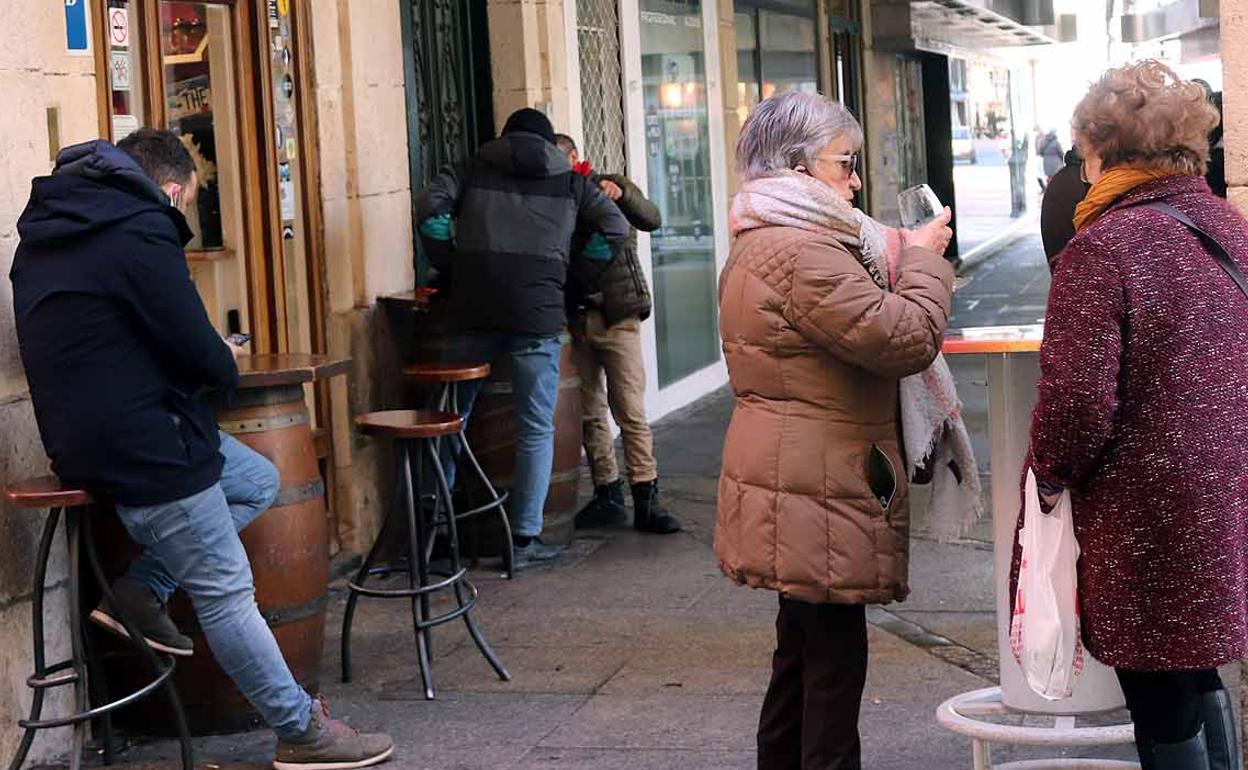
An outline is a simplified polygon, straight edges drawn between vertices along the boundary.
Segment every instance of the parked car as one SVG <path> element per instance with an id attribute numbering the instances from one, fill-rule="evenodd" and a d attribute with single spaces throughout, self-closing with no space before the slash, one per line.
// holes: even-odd
<path id="1" fill-rule="evenodd" d="M 952 152 L 955 163 L 959 161 L 973 163 L 975 162 L 975 151 L 971 132 L 968 126 L 955 126 L 952 130 Z"/>

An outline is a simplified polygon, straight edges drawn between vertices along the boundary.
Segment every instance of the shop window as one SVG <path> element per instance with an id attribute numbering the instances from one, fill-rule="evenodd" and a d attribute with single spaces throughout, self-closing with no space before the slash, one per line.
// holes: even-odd
<path id="1" fill-rule="evenodd" d="M 701 1 L 641 0 L 643 82 L 649 192 L 663 214 L 663 227 L 652 235 L 652 249 L 660 386 L 666 386 L 719 360 L 715 288 L 716 270 L 706 68 Z"/>

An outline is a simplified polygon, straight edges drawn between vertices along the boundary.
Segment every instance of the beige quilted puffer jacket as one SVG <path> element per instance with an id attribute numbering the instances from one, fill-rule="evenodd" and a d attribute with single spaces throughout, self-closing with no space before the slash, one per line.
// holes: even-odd
<path id="1" fill-rule="evenodd" d="M 737 583 L 776 590 L 791 598 L 814 603 L 885 603 L 904 599 L 908 593 L 909 500 L 898 418 L 899 378 L 927 369 L 939 352 L 951 305 L 953 269 L 941 256 L 920 247 L 904 249 L 893 293 L 879 289 L 854 255 L 829 235 L 773 225 L 740 234 L 719 283 L 721 335 L 736 403 L 727 436 L 719 491 L 715 549 L 722 570 Z"/>

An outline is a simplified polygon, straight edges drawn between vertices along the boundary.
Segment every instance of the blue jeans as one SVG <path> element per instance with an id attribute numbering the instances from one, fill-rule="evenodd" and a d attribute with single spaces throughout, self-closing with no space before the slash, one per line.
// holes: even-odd
<path id="1" fill-rule="evenodd" d="M 237 533 L 270 506 L 278 493 L 278 474 L 271 462 L 232 437 L 222 433 L 220 450 L 225 460 L 221 481 L 206 490 L 174 502 L 142 507 L 116 506 L 117 513 L 128 532 L 146 550 L 130 569 L 129 576 L 144 582 L 163 603 L 179 585 L 191 600 L 205 636 L 217 662 L 281 738 L 297 737 L 308 727 L 312 698 L 297 684 L 255 602 L 251 565 Z"/>
<path id="2" fill-rule="evenodd" d="M 562 342 L 559 336 L 549 337 L 500 333 L 471 333 L 461 335 L 450 347 L 451 357 L 458 361 L 475 362 L 490 362 L 505 354 L 511 363 L 517 430 L 517 453 L 508 510 L 514 536 L 537 537 L 542 531 L 544 506 L 550 484 L 554 454 L 554 417 L 559 387 L 559 364 Z M 461 413 L 467 421 L 483 382 L 478 380 L 459 384 L 458 395 Z M 454 473 L 453 463 L 447 473 Z"/>

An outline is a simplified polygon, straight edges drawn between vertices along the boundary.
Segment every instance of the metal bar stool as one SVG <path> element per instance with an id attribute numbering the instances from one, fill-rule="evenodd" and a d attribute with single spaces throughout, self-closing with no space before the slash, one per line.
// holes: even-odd
<path id="1" fill-rule="evenodd" d="M 426 699 L 434 700 L 431 655 L 431 628 L 463 618 L 472 639 L 502 681 L 510 681 L 510 675 L 485 640 L 470 613 L 476 604 L 480 592 L 467 578 L 467 572 L 460 561 L 455 512 L 445 474 L 436 447 L 436 439 L 462 434 L 462 418 L 456 413 L 415 410 L 400 410 L 366 414 L 356 418 L 357 428 L 365 435 L 392 439 L 394 444 L 396 484 L 392 507 L 374 544 L 349 588 L 342 633 L 342 680 L 351 682 L 351 631 L 357 599 L 360 595 L 378 598 L 405 598 L 411 600 L 419 666 Z M 369 577 L 394 571 L 390 566 L 374 567 L 392 529 L 400 525 L 403 514 L 407 531 L 408 589 L 379 589 L 365 587 Z M 450 567 L 445 573 L 431 571 L 425 546 L 439 525 L 446 526 L 450 547 Z M 435 506 L 433 521 L 416 512 L 422 486 L 423 458 L 434 470 Z M 458 607 L 436 616 L 430 613 L 429 596 L 449 588 L 453 591 Z M 431 575 L 442 579 L 431 583 Z"/>
<path id="2" fill-rule="evenodd" d="M 460 383 L 484 379 L 491 374 L 491 364 L 481 364 L 422 362 L 405 367 L 403 373 L 407 380 L 415 385 L 440 386 L 430 408 L 461 415 L 458 387 Z M 505 576 L 510 580 L 514 575 L 514 553 L 510 523 L 505 507 L 509 494 L 505 491 L 500 493 L 488 478 L 471 447 L 466 435 L 466 423 L 461 428 L 457 436 L 459 449 L 486 491 L 490 500 L 483 505 L 458 514 L 457 518 L 461 520 L 496 510 L 503 528 L 503 556 Z M 459 454 L 454 454 L 456 464 L 459 468 Z"/>
<path id="3" fill-rule="evenodd" d="M 37 731 L 68 726 L 74 727 L 69 768 L 79 770 L 89 722 L 100 717 L 103 721 L 105 760 L 110 765 L 114 757 L 110 715 L 113 711 L 132 704 L 162 688 L 169 702 L 181 745 L 182 770 L 193 770 L 192 746 L 185 716 L 171 679 L 175 665 L 173 657 L 155 653 L 129 618 L 121 612 L 100 564 L 91 531 L 91 496 L 85 491 L 64 486 L 54 476 L 19 481 L 5 488 L 5 500 L 10 506 L 28 509 L 51 509 L 42 534 L 36 561 L 32 597 L 32 617 L 34 673 L 26 682 L 33 692 L 30 716 L 17 724 L 26 731 L 8 770 L 19 770 L 27 757 Z M 101 590 L 126 630 L 133 645 L 152 667 L 155 677 L 150 683 L 124 697 L 91 708 L 88 699 L 88 666 L 91 660 L 82 621 L 79 558 L 83 549 Z M 49 665 L 46 660 L 43 611 L 46 575 L 54 537 L 62 512 L 65 516 L 68 550 L 70 619 L 72 655 L 70 659 Z M 77 712 L 66 717 L 41 719 L 46 690 L 73 684 Z"/>

